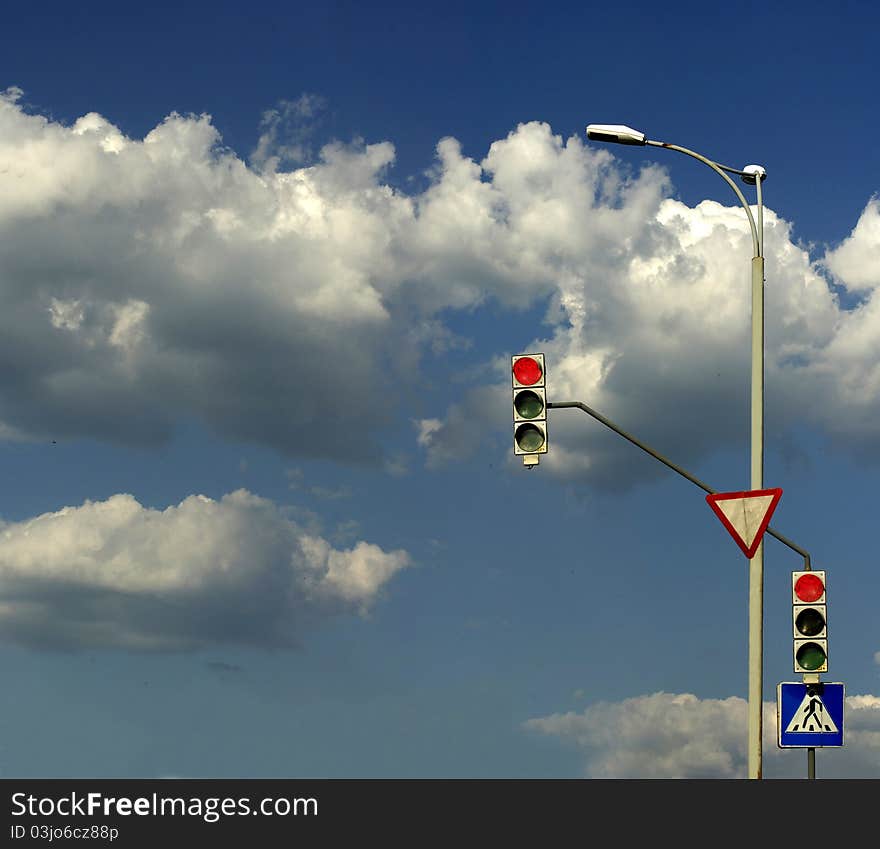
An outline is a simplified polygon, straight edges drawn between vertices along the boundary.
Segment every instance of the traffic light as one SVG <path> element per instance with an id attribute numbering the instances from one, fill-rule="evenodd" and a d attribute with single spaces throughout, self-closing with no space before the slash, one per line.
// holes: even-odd
<path id="1" fill-rule="evenodd" d="M 512 363 L 514 454 L 523 456 L 524 465 L 529 466 L 537 464 L 539 460 L 538 455 L 547 452 L 547 436 L 546 399 L 544 357 L 543 353 L 513 355 Z"/>
<path id="2" fill-rule="evenodd" d="M 827 671 L 827 627 L 825 571 L 794 571 L 792 575 L 793 628 L 794 646 L 794 672 L 815 673 Z"/>

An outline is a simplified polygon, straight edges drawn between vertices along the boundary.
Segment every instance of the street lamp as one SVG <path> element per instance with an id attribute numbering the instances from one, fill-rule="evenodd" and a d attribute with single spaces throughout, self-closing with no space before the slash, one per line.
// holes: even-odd
<path id="1" fill-rule="evenodd" d="M 763 490 L 764 304 L 764 275 L 762 185 L 767 173 L 761 165 L 748 165 L 741 170 L 722 165 L 681 146 L 648 139 L 644 133 L 623 125 L 590 124 L 585 130 L 589 140 L 633 145 L 662 147 L 689 155 L 710 167 L 730 185 L 746 212 L 753 241 L 753 256 L 751 260 L 751 300 L 751 490 Z M 762 779 L 763 618 L 763 541 L 750 561 L 749 580 L 749 663 L 748 718 L 748 778 Z M 745 183 L 756 186 L 758 220 L 756 224 L 750 208 L 740 189 L 728 174 L 738 175 Z"/>

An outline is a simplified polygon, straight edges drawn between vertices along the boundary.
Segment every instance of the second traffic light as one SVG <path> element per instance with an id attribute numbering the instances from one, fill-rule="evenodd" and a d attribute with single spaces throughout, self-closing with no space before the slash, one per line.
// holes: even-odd
<path id="1" fill-rule="evenodd" d="M 826 589 L 825 571 L 794 571 L 792 575 L 793 633 L 794 672 L 815 673 L 827 671 L 828 665 Z"/>
<path id="2" fill-rule="evenodd" d="M 531 465 L 537 463 L 537 455 L 547 452 L 547 427 L 545 374 L 543 353 L 513 355 L 511 366 L 512 372 L 514 451 L 515 455 L 524 455 L 524 464 Z"/>

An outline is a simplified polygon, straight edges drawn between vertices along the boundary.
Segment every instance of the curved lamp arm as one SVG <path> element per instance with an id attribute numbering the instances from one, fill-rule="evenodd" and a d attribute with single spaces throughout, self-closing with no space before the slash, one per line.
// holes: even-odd
<path id="1" fill-rule="evenodd" d="M 758 200 L 758 209 L 759 217 L 762 218 L 761 182 L 767 175 L 762 171 L 756 174 L 721 165 L 689 149 L 673 144 L 646 139 L 644 143 L 648 145 L 660 147 L 681 152 L 699 160 L 711 168 L 717 173 L 730 185 L 746 212 L 750 226 L 753 243 L 754 257 L 762 257 L 762 230 L 756 224 L 749 205 L 738 186 L 731 179 L 726 172 L 734 173 L 747 178 L 755 178 Z"/>
<path id="2" fill-rule="evenodd" d="M 660 147 L 684 153 L 706 164 L 722 177 L 731 187 L 745 210 L 751 230 L 754 258 L 762 258 L 763 240 L 762 182 L 766 177 L 766 171 L 762 166 L 751 165 L 742 170 L 732 168 L 713 161 L 689 149 L 673 144 L 648 139 L 644 133 L 624 125 L 591 124 L 586 127 L 586 136 L 592 140 L 622 144 L 643 146 L 647 145 Z M 739 188 L 727 175 L 729 173 L 739 175 L 745 182 L 756 185 L 758 220 L 756 224 L 749 205 Z"/>

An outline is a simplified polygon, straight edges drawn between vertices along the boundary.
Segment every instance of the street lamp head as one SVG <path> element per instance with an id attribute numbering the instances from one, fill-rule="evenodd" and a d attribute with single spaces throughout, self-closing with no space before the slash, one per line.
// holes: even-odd
<path id="1" fill-rule="evenodd" d="M 766 170 L 763 166 L 752 164 L 744 167 L 741 178 L 744 183 L 751 185 L 755 185 L 759 177 L 762 182 L 766 180 Z"/>
<path id="2" fill-rule="evenodd" d="M 591 140 L 631 145 L 645 145 L 647 141 L 645 134 L 624 125 L 591 124 L 587 126 L 586 131 L 587 138 Z"/>

